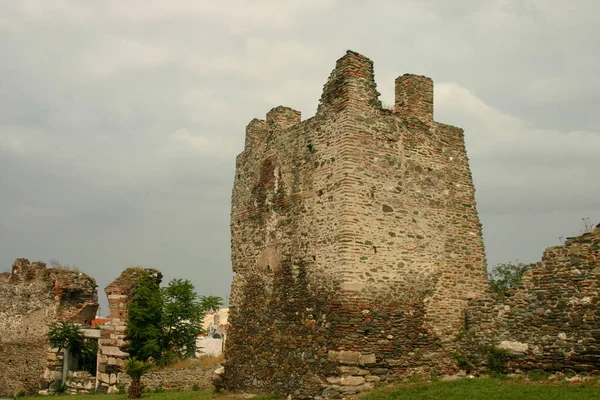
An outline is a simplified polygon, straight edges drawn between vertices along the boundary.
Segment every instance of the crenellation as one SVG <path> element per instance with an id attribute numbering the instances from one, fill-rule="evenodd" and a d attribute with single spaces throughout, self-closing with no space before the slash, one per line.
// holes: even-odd
<path id="1" fill-rule="evenodd" d="M 337 61 L 336 66 L 324 87 L 317 112 L 317 115 L 321 115 L 331 110 L 335 111 L 350 110 L 364 110 L 376 108 L 381 108 L 381 103 L 377 97 L 381 94 L 377 91 L 374 76 L 373 62 L 369 59 L 358 53 L 349 50 L 344 56 Z"/>
<path id="2" fill-rule="evenodd" d="M 282 106 L 279 106 L 272 109 L 267 113 L 266 118 L 266 123 L 269 133 L 277 133 L 282 131 L 301 122 L 301 113 L 291 108 Z"/>
<path id="3" fill-rule="evenodd" d="M 424 76 L 409 74 L 405 74 L 396 78 L 395 85 L 395 107 L 394 111 L 406 118 L 415 117 L 427 125 L 431 125 L 434 121 L 433 114 L 433 79 Z"/>
<path id="4" fill-rule="evenodd" d="M 249 122 L 246 128 L 246 136 L 245 147 L 246 149 L 256 144 L 264 143 L 267 135 L 267 129 L 266 120 L 255 119 Z"/>

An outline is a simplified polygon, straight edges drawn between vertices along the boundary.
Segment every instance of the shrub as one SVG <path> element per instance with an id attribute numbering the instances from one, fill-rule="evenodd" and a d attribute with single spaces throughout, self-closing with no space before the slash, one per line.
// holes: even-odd
<path id="1" fill-rule="evenodd" d="M 457 362 L 457 366 L 462 369 L 468 369 L 469 365 L 469 363 L 467 357 L 466 357 L 461 349 L 457 349 L 454 354 L 454 358 Z"/>
<path id="2" fill-rule="evenodd" d="M 48 333 L 46 335 L 49 341 L 49 346 L 58 348 L 59 350 L 67 348 L 73 353 L 80 353 L 84 345 L 84 338 L 80 326 L 70 321 L 61 321 L 57 322 L 50 324 Z"/>
<path id="3" fill-rule="evenodd" d="M 508 352 L 495 346 L 489 346 L 487 354 L 487 362 L 489 371 L 494 375 L 500 375 L 504 374 L 506 369 L 506 365 L 509 359 Z"/>
<path id="4" fill-rule="evenodd" d="M 141 378 L 144 373 L 151 367 L 151 364 L 145 361 L 141 361 L 134 358 L 130 358 L 125 365 L 125 372 L 130 376 L 131 380 L 128 392 L 128 398 L 132 399 L 135 398 L 141 398 L 142 392 Z"/>
<path id="5" fill-rule="evenodd" d="M 521 282 L 524 272 L 534 264 L 525 264 L 516 262 L 514 263 L 504 263 L 495 265 L 489 275 L 489 280 L 492 288 L 499 296 L 503 297 L 507 291 Z"/>

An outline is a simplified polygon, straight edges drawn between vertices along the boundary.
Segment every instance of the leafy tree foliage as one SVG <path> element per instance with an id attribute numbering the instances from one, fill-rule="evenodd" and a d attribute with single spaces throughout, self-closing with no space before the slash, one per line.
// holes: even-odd
<path id="1" fill-rule="evenodd" d="M 78 368 L 89 372 L 95 375 L 96 367 L 96 363 L 98 348 L 98 344 L 97 340 L 85 340 L 81 326 L 70 321 L 59 321 L 51 323 L 47 336 L 50 347 L 55 347 L 59 349 L 68 349 L 70 353 L 78 362 Z"/>
<path id="2" fill-rule="evenodd" d="M 140 361 L 154 360 L 159 364 L 166 364 L 177 359 L 194 357 L 196 350 L 196 337 L 202 333 L 202 321 L 207 307 L 199 300 L 193 285 L 189 280 L 175 279 L 171 281 L 167 287 L 161 289 L 155 281 L 146 277 L 141 277 L 138 281 L 131 300 L 128 305 L 129 317 L 127 327 L 127 336 L 131 343 L 130 355 Z"/>
<path id="3" fill-rule="evenodd" d="M 221 297 L 217 296 L 202 296 L 201 298 L 201 302 L 205 310 L 215 311 L 219 309 L 223 304 L 223 300 Z"/>
<path id="4" fill-rule="evenodd" d="M 84 340 L 83 332 L 81 330 L 80 326 L 70 321 L 57 321 L 50 324 L 48 333 L 46 334 L 49 341 L 49 345 L 58 349 L 59 350 L 68 348 L 72 353 L 77 353 L 83 348 Z"/>
<path id="5" fill-rule="evenodd" d="M 194 357 L 196 350 L 196 337 L 203 332 L 202 323 L 205 307 L 199 302 L 192 283 L 188 280 L 175 279 L 170 282 L 168 286 L 162 290 L 164 305 L 163 317 L 164 333 L 164 346 L 167 351 L 174 354 L 179 358 L 185 358 Z"/>
<path id="6" fill-rule="evenodd" d="M 132 294 L 134 299 L 128 304 L 127 336 L 131 343 L 131 346 L 129 350 L 131 357 L 145 362 L 148 358 L 159 359 L 162 353 L 163 323 L 163 311 L 164 303 L 162 294 L 158 283 L 149 277 L 143 276 L 138 280 L 137 285 Z"/>
<path id="7" fill-rule="evenodd" d="M 495 265 L 490 273 L 489 271 L 489 277 L 490 283 L 493 289 L 498 295 L 502 296 L 511 288 L 517 285 L 521 282 L 524 272 L 534 264 L 525 264 L 517 262 L 513 263 L 504 263 Z"/>

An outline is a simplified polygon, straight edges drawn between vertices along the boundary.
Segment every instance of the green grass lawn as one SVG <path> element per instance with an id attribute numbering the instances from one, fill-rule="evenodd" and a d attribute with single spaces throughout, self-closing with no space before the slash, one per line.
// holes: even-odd
<path id="1" fill-rule="evenodd" d="M 560 383 L 540 383 L 520 381 L 505 379 L 481 378 L 477 379 L 465 379 L 448 382 L 419 383 L 405 384 L 373 390 L 356 398 L 356 400 L 477 400 L 547 400 L 587 400 L 600 399 L 600 384 L 597 380 L 582 382 L 574 384 Z M 224 400 L 235 399 L 239 400 L 245 397 L 223 394 L 218 394 L 211 391 L 185 391 L 179 392 L 145 393 L 141 399 L 146 400 L 202 400 L 207 399 Z M 108 400 L 128 400 L 125 394 L 114 395 L 71 395 L 51 396 L 48 400 L 92 400 L 101 398 Z M 271 395 L 254 396 L 253 400 L 273 400 L 284 398 Z M 41 396 L 20 398 L 26 400 L 40 400 Z"/>
<path id="2" fill-rule="evenodd" d="M 233 395 L 219 394 L 212 391 L 177 391 L 169 392 L 168 391 L 157 393 L 144 393 L 141 400 L 203 400 L 207 399 L 224 400 L 234 399 L 241 400 L 243 397 Z M 127 394 L 89 394 L 87 395 L 62 395 L 44 396 L 22 397 L 18 400 L 43 400 L 41 399 L 55 400 L 127 400 Z M 256 400 L 271 400 L 280 399 L 280 397 L 272 395 L 259 395 L 251 399 Z"/>
<path id="3" fill-rule="evenodd" d="M 448 382 L 437 382 L 428 384 L 402 385 L 374 390 L 359 397 L 360 400 L 386 400 L 390 399 L 405 400 L 424 400 L 428 399 L 459 400 L 504 400 L 508 399 L 539 400 L 545 399 L 560 400 L 585 400 L 600 399 L 600 385 L 596 382 L 589 382 L 578 384 L 546 384 L 487 378 L 465 379 Z"/>

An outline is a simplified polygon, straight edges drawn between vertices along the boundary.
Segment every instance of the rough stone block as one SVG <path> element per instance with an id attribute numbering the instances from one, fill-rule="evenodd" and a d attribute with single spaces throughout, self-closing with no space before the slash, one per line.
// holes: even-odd
<path id="1" fill-rule="evenodd" d="M 361 376 L 349 376 L 345 377 L 341 377 L 341 385 L 346 386 L 356 386 L 361 385 L 365 382 L 365 378 Z"/>
<path id="2" fill-rule="evenodd" d="M 106 373 L 100 372 L 98 372 L 97 377 L 101 382 L 108 384 L 110 383 L 110 375 Z"/>
<path id="3" fill-rule="evenodd" d="M 371 353 L 369 354 L 360 354 L 358 360 L 358 364 L 361 365 L 366 365 L 375 364 L 376 362 L 376 358 L 375 354 Z"/>
<path id="4" fill-rule="evenodd" d="M 338 385 L 341 384 L 341 377 L 327 377 L 326 381 L 328 382 L 326 383 Z"/>
<path id="5" fill-rule="evenodd" d="M 515 341 L 502 341 L 498 346 L 498 347 L 507 351 L 510 353 L 515 354 L 523 353 L 527 352 L 529 346 L 527 343 L 523 343 Z"/>
<path id="6" fill-rule="evenodd" d="M 102 354 L 110 356 L 123 357 L 129 357 L 129 353 L 124 352 L 119 349 L 118 347 L 103 346 L 100 348 L 101 354 Z"/>
<path id="7" fill-rule="evenodd" d="M 337 352 L 337 361 L 341 364 L 351 365 L 355 365 L 358 364 L 360 353 L 359 353 L 355 351 L 341 351 Z"/>

